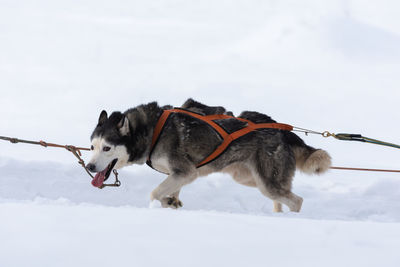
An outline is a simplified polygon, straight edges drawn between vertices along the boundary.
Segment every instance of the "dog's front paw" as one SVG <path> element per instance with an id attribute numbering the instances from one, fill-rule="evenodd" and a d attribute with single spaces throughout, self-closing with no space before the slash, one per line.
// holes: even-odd
<path id="1" fill-rule="evenodd" d="M 182 203 L 178 198 L 174 197 L 166 197 L 161 200 L 162 207 L 167 208 L 177 209 L 184 206 L 183 205 Z"/>

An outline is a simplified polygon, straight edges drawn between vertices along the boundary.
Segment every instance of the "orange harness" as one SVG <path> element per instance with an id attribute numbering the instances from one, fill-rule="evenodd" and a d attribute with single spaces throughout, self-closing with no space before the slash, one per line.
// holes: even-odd
<path id="1" fill-rule="evenodd" d="M 150 158 L 159 138 L 167 120 L 171 114 L 176 113 L 183 113 L 198 119 L 208 124 L 220 135 L 223 140 L 216 150 L 214 151 L 196 166 L 198 168 L 212 161 L 222 154 L 227 148 L 231 142 L 249 133 L 258 129 L 268 128 L 284 130 L 289 131 L 293 131 L 293 126 L 287 124 L 277 123 L 254 123 L 250 121 L 245 119 L 222 114 L 212 115 L 202 115 L 183 109 L 175 108 L 170 110 L 164 110 L 156 125 L 153 135 L 152 140 L 150 151 L 147 161 L 148 165 L 153 168 Z M 247 126 L 230 134 L 224 130 L 221 126 L 217 124 L 214 120 L 230 119 L 233 118 L 247 123 Z"/>

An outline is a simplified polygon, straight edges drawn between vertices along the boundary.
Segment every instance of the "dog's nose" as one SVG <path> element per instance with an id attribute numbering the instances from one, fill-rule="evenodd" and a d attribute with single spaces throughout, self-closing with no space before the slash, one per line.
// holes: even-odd
<path id="1" fill-rule="evenodd" d="M 95 172 L 96 166 L 94 164 L 90 163 L 86 165 L 86 168 L 91 172 Z"/>

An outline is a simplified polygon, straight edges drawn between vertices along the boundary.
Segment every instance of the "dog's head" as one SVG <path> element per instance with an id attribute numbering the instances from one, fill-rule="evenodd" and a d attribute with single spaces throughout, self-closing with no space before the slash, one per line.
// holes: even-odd
<path id="1" fill-rule="evenodd" d="M 91 136 L 91 143 L 92 157 L 86 167 L 89 171 L 97 173 L 95 177 L 92 181 L 92 184 L 97 187 L 102 186 L 104 181 L 107 180 L 113 169 L 118 169 L 127 165 L 130 158 L 130 155 L 128 151 L 128 145 L 131 133 L 131 127 L 128 118 L 123 114 L 119 112 L 114 112 L 108 117 L 107 112 L 103 110 L 99 117 L 98 123 Z"/>

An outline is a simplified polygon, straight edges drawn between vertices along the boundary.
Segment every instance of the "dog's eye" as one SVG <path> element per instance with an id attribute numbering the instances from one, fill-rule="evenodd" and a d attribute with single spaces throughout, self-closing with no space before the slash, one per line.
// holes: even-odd
<path id="1" fill-rule="evenodd" d="M 105 146 L 104 148 L 103 146 L 103 151 L 107 152 L 108 151 L 111 149 L 109 146 Z"/>
<path id="2" fill-rule="evenodd" d="M 90 148 L 92 150 L 94 150 L 93 144 Z"/>

